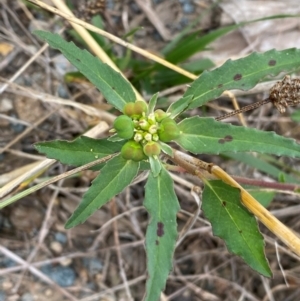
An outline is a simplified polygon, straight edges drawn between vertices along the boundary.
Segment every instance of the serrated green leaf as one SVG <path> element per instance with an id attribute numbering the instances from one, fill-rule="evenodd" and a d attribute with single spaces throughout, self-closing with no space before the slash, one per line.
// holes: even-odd
<path id="1" fill-rule="evenodd" d="M 151 217 L 150 222 L 147 229 L 146 238 L 147 264 L 148 272 L 149 276 L 146 285 L 146 296 L 145 301 L 158 301 L 161 292 L 164 288 L 169 273 L 172 268 L 172 261 L 177 235 L 177 230 L 176 215 L 180 207 L 175 192 L 174 193 L 173 180 L 163 166 L 161 172 L 156 178 L 150 172 L 145 189 L 145 198 L 144 205 Z"/>
<path id="2" fill-rule="evenodd" d="M 193 96 L 193 102 L 189 105 L 188 109 L 190 109 L 201 106 L 207 102 L 218 97 L 226 90 L 238 89 L 241 90 L 248 90 L 252 88 L 261 80 L 268 75 L 276 75 L 284 71 L 290 71 L 294 70 L 300 66 L 300 50 L 295 48 L 280 51 L 272 50 L 262 53 L 253 53 L 246 57 L 236 60 L 227 60 L 222 66 L 211 71 L 204 71 L 192 84 L 185 93 L 183 97 L 191 95 Z"/>
<path id="3" fill-rule="evenodd" d="M 48 158 L 55 159 L 59 161 L 64 164 L 75 166 L 81 166 L 114 153 L 119 152 L 124 143 L 125 142 L 112 142 L 105 139 L 95 139 L 84 136 L 80 136 L 73 141 L 68 141 L 58 140 L 46 142 L 39 143 L 35 144 L 35 148 L 41 153 L 45 153 Z"/>
<path id="4" fill-rule="evenodd" d="M 121 111 L 126 103 L 135 101 L 136 97 L 131 85 L 122 75 L 114 70 L 108 65 L 102 62 L 87 51 L 79 49 L 73 42 L 67 42 L 58 35 L 38 30 L 33 33 L 39 37 L 39 38 L 46 41 L 52 47 L 61 51 L 68 60 L 98 88 L 104 96 L 108 102 L 116 108 Z"/>
<path id="5" fill-rule="evenodd" d="M 182 132 L 180 136 L 176 141 L 180 146 L 189 151 L 196 154 L 203 153 L 217 154 L 227 152 L 234 152 L 253 151 L 261 153 L 266 153 L 278 155 L 284 155 L 294 157 L 300 157 L 300 145 L 295 142 L 295 140 L 280 136 L 273 132 L 266 132 L 240 126 L 235 126 L 228 124 L 215 121 L 213 118 L 201 118 L 197 116 L 183 120 L 178 124 L 179 128 Z"/>
<path id="6" fill-rule="evenodd" d="M 124 160 L 120 154 L 107 162 L 105 166 L 102 169 L 100 173 L 92 183 L 92 184 L 88 191 L 84 194 L 83 199 L 72 215 L 66 223 L 65 228 L 69 229 L 83 222 L 98 209 L 109 201 L 113 197 L 117 194 L 121 192 L 124 188 L 130 184 L 137 174 L 139 167 L 139 163 L 131 160 Z"/>
<path id="7" fill-rule="evenodd" d="M 270 277 L 272 274 L 264 253 L 264 242 L 263 237 L 260 232 L 255 217 L 249 213 L 245 207 L 240 203 L 240 193 L 239 189 L 230 186 L 219 180 L 215 180 L 211 181 L 206 181 L 202 197 L 202 207 L 204 214 L 211 223 L 214 235 L 218 236 L 224 240 L 229 251 L 241 257 L 251 268 L 265 276 Z"/>

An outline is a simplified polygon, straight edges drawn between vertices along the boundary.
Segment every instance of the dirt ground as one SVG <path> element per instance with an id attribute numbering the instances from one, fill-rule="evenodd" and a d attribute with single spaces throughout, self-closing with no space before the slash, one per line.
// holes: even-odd
<path id="1" fill-rule="evenodd" d="M 147 276 L 144 240 L 148 219 L 143 204 L 145 177 L 117 196 L 83 224 L 70 230 L 64 229 L 64 224 L 76 207 L 97 173 L 92 171 L 84 171 L 75 176 L 58 182 L 24 197 L 0 211 L 0 301 L 71 300 L 89 301 L 142 300 Z M 46 46 L 31 33 L 36 28 L 60 33 L 68 40 L 72 39 L 69 25 L 58 17 L 17 0 L 0 0 L 0 189 L 31 169 L 45 158 L 35 150 L 33 143 L 56 139 L 71 140 L 100 123 L 99 137 L 105 137 L 113 122 L 113 112 L 100 93 L 87 82 L 65 82 L 64 75 L 74 69 L 62 55 Z M 175 250 L 174 267 L 161 300 L 187 301 L 204 300 L 300 301 L 300 259 L 280 243 L 275 243 L 277 238 L 261 225 L 266 241 L 266 254 L 273 272 L 273 278 L 267 279 L 252 271 L 240 258 L 229 253 L 223 241 L 213 236 L 210 224 L 200 212 L 196 222 Z M 228 25 L 279 14 L 300 14 L 299 1 L 221 1 L 212 9 L 213 1 L 196 0 L 118 1 L 106 1 L 106 8 L 100 11 L 106 30 L 120 37 L 134 28 L 141 26 L 134 36 L 132 43 L 156 54 L 187 25 L 205 11 L 197 26 L 205 32 Z M 242 57 L 254 51 L 300 47 L 300 22 L 298 17 L 257 22 L 234 31 L 218 39 L 207 49 L 194 55 L 192 59 L 209 58 L 218 66 L 228 59 Z M 273 131 L 300 141 L 300 126 L 289 117 L 298 108 L 292 108 L 282 115 L 267 104 L 260 109 L 246 113 L 244 117 L 249 127 Z M 277 192 L 272 203 L 268 208 L 285 224 L 300 233 L 299 213 L 299 193 Z M 190 189 L 191 184 L 202 187 L 202 183 L 193 177 L 181 175 L 175 179 L 175 188 L 181 207 L 178 217 L 178 230 L 184 229 L 198 208 Z M 231 174 L 268 181 L 278 180 L 256 169 L 234 160 L 217 156 L 201 155 L 201 159 L 218 164 Z M 46 179 L 68 171 L 71 167 L 52 162 L 39 177 L 13 188 L 5 197 L 13 195 Z M 214 117 L 233 107 L 231 101 L 223 97 L 213 102 L 215 106 L 208 108 L 208 114 Z M 242 106 L 261 99 L 267 95 L 268 90 L 262 85 L 257 93 L 238 95 L 238 103 Z M 300 170 L 299 160 L 282 157 L 279 161 L 288 173 L 290 167 L 298 172 L 298 183 Z M 159 91 L 171 101 L 184 93 L 185 85 Z M 74 1 L 77 16 L 88 19 L 88 4 L 84 10 L 80 1 Z M 112 47 L 117 58 L 125 55 L 126 50 L 116 45 Z M 225 121 L 239 124 L 239 119 L 232 117 Z M 193 110 L 192 114 L 201 114 L 201 110 Z M 125 74 L 130 78 L 131 74 L 125 70 Z M 139 91 L 147 98 L 145 91 Z M 50 0 L 45 2 L 52 5 Z"/>

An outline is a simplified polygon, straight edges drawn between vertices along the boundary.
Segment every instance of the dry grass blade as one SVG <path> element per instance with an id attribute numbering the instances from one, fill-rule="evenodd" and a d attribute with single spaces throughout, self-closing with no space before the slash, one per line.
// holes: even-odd
<path id="1" fill-rule="evenodd" d="M 18 177 L 1 188 L 0 189 L 0 198 L 2 198 L 9 193 L 14 189 L 29 179 L 33 179 L 39 175 L 43 172 L 50 166 L 56 162 L 56 160 L 50 159 L 46 159 L 41 162 L 36 163 L 36 165 L 30 170 Z M 99 134 L 104 132 L 109 128 L 107 123 L 105 122 L 101 122 L 84 134 L 87 136 L 93 138 L 97 137 Z"/>
<path id="2" fill-rule="evenodd" d="M 263 224 L 283 242 L 294 252 L 300 257 L 300 239 L 293 231 L 288 228 L 283 224 L 273 215 L 254 198 L 240 185 L 231 177 L 223 170 L 219 166 L 214 165 L 211 169 L 211 173 L 228 184 L 232 186 L 240 189 L 241 193 L 241 201 L 247 209 L 255 215 Z"/>
<path id="3" fill-rule="evenodd" d="M 170 63 L 163 59 L 147 51 L 140 48 L 121 39 L 105 31 L 98 28 L 75 17 L 70 14 L 63 11 L 58 10 L 38 0 L 28 0 L 28 1 L 64 18 L 71 22 L 79 25 L 87 29 L 97 33 L 109 39 L 114 42 L 119 44 L 135 52 L 140 54 L 145 57 L 158 63 L 170 69 L 191 79 L 196 79 L 197 76 L 175 65 Z M 60 0 L 53 0 L 53 2 L 61 7 L 62 3 Z"/>
<path id="4" fill-rule="evenodd" d="M 41 280 L 54 287 L 55 289 L 59 291 L 66 297 L 70 300 L 75 301 L 80 301 L 72 295 L 66 290 L 60 287 L 47 276 L 31 265 L 29 264 L 20 257 L 10 251 L 4 247 L 0 245 L 0 252 L 2 252 L 2 253 L 16 262 L 25 266 L 28 266 L 28 268 L 32 274 L 33 274 Z"/>
<path id="5" fill-rule="evenodd" d="M 178 164 L 183 167 L 189 172 L 195 175 L 205 182 L 207 179 L 203 171 L 204 170 L 209 172 L 216 178 L 221 180 L 230 185 L 239 189 L 241 193 L 241 201 L 246 208 L 252 213 L 273 233 L 294 252 L 300 257 L 300 238 L 291 230 L 282 223 L 272 214 L 264 207 L 243 188 L 240 184 L 236 182 L 233 178 L 217 165 L 207 163 L 203 161 L 190 156 L 177 150 L 173 150 L 173 157 L 169 157 L 170 160 Z"/>

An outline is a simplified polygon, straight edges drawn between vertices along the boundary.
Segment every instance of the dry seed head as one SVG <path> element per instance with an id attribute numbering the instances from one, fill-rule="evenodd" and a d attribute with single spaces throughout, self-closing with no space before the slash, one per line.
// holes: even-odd
<path id="1" fill-rule="evenodd" d="M 300 79 L 291 79 L 289 75 L 286 75 L 282 81 L 276 83 L 270 90 L 269 98 L 273 103 L 280 113 L 284 113 L 285 112 L 287 107 L 290 106 L 294 106 L 300 103 Z"/>

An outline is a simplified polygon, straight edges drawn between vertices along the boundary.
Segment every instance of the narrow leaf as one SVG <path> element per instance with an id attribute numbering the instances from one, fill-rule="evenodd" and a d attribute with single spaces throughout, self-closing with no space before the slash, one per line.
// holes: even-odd
<path id="1" fill-rule="evenodd" d="M 155 301 L 159 300 L 160 293 L 164 289 L 167 278 L 172 266 L 172 261 L 177 235 L 177 230 L 176 215 L 179 210 L 179 204 L 174 189 L 172 179 L 167 171 L 162 167 L 161 173 L 156 178 L 150 173 L 145 189 L 145 199 L 144 204 L 151 217 L 148 227 L 146 235 L 147 264 L 149 277 L 146 286 L 146 296 L 145 301 Z"/>
<path id="2" fill-rule="evenodd" d="M 171 104 L 167 111 L 167 113 L 168 113 L 172 114 L 168 117 L 173 118 L 174 118 L 180 114 L 188 107 L 192 100 L 193 99 L 191 95 L 190 96 L 184 97 L 175 102 Z"/>
<path id="3" fill-rule="evenodd" d="M 172 157 L 173 157 L 173 150 L 171 146 L 170 146 L 166 143 L 160 141 L 160 145 L 163 152 L 168 155 Z"/>
<path id="4" fill-rule="evenodd" d="M 150 155 L 149 160 L 151 171 L 153 176 L 156 177 L 158 176 L 161 170 L 162 166 L 160 160 L 157 158 L 155 158 L 151 156 Z"/>
<path id="5" fill-rule="evenodd" d="M 45 153 L 48 158 L 59 160 L 61 163 L 74 166 L 81 166 L 88 163 L 117 152 L 122 148 L 123 143 L 117 142 L 112 142 L 105 139 L 95 139 L 84 136 L 81 136 L 71 142 L 67 141 L 59 140 L 39 143 L 35 144 L 35 148 L 41 153 Z"/>
<path id="6" fill-rule="evenodd" d="M 190 109 L 201 106 L 207 102 L 218 97 L 226 90 L 238 89 L 241 90 L 248 90 L 252 88 L 261 80 L 268 75 L 276 75 L 284 71 L 289 72 L 299 67 L 300 67 L 300 50 L 295 48 L 280 51 L 272 50 L 262 53 L 253 53 L 244 58 L 236 60 L 227 60 L 222 66 L 211 71 L 204 71 L 192 84 L 185 93 L 183 97 L 191 95 L 193 96 L 193 100 L 187 109 Z"/>
<path id="7" fill-rule="evenodd" d="M 272 274 L 264 253 L 264 242 L 263 237 L 260 232 L 255 217 L 249 213 L 245 207 L 240 203 L 240 193 L 239 189 L 230 186 L 219 180 L 215 180 L 211 181 L 206 181 L 203 193 L 202 208 L 205 215 L 212 225 L 213 233 L 224 240 L 229 251 L 241 257 L 251 268 L 265 276 L 270 277 Z"/>
<path id="8" fill-rule="evenodd" d="M 285 180 L 285 182 L 294 183 L 296 183 L 300 181 L 295 177 L 291 176 L 293 175 L 288 174 L 281 169 L 266 161 L 263 157 L 264 156 L 256 156 L 252 154 L 248 153 L 234 153 L 236 154 L 230 153 L 226 153 L 226 157 L 228 157 L 241 162 L 245 163 L 245 164 L 263 172 L 274 177 L 277 180 L 280 176 L 284 176 Z"/>
<path id="9" fill-rule="evenodd" d="M 136 97 L 131 85 L 122 75 L 114 70 L 108 65 L 103 63 L 87 51 L 79 49 L 73 42 L 67 42 L 57 34 L 41 31 L 36 31 L 33 33 L 41 39 L 46 41 L 52 47 L 61 51 L 68 60 L 83 74 L 99 89 L 109 103 L 119 110 L 121 111 L 126 103 L 135 101 Z"/>
<path id="10" fill-rule="evenodd" d="M 151 98 L 149 102 L 148 109 L 148 116 L 151 113 L 153 113 L 156 106 L 157 100 L 159 93 L 155 93 Z"/>
<path id="11" fill-rule="evenodd" d="M 119 155 L 108 161 L 100 173 L 92 183 L 92 184 L 88 191 L 84 194 L 83 199 L 71 217 L 70 217 L 65 226 L 67 229 L 75 226 L 83 222 L 91 215 L 102 206 L 108 202 L 112 197 L 121 192 L 124 188 L 130 184 L 137 174 L 139 167 L 139 163 L 129 160 L 125 160 Z"/>
<path id="12" fill-rule="evenodd" d="M 211 118 L 202 118 L 195 116 L 197 117 L 188 118 L 179 123 L 179 128 L 182 133 L 176 141 L 180 146 L 189 151 L 196 154 L 203 153 L 217 154 L 225 152 L 232 152 L 253 151 L 261 153 L 268 153 L 278 155 L 284 155 L 294 157 L 300 157 L 300 145 L 295 142 L 295 140 L 280 136 L 273 132 L 268 132 L 260 131 L 255 129 L 218 122 Z"/>

